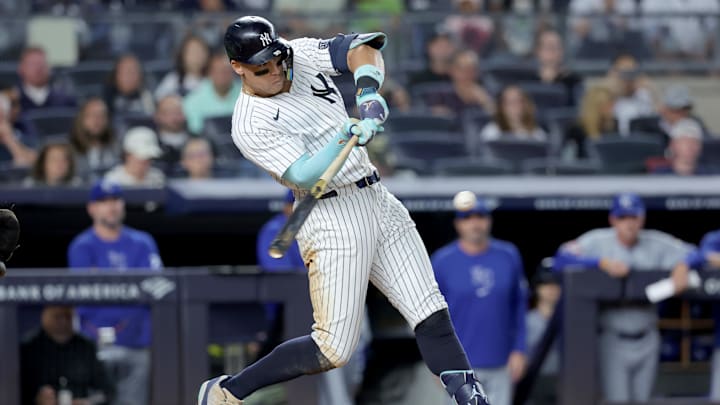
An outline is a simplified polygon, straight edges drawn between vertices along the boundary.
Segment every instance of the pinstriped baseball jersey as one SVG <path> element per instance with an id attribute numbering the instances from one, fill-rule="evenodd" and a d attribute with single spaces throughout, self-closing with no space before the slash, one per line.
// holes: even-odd
<path id="1" fill-rule="evenodd" d="M 324 40 L 309 38 L 299 38 L 289 42 L 293 49 L 293 80 L 289 91 L 267 98 L 257 97 L 242 93 L 236 103 L 232 120 L 232 135 L 234 142 L 246 158 L 253 162 L 283 184 L 292 188 L 297 187 L 281 178 L 289 166 L 305 153 L 314 154 L 327 144 L 340 130 L 342 125 L 349 119 L 340 93 L 330 76 L 338 74 L 332 63 L 329 48 Z M 343 167 L 330 184 L 330 188 L 338 187 L 358 180 L 371 174 L 375 169 L 372 165 L 364 148 L 354 148 Z"/>
<path id="2" fill-rule="evenodd" d="M 370 162 L 365 148 L 359 147 L 354 149 L 328 188 L 337 191 L 336 197 L 319 200 L 299 232 L 297 238 L 308 273 L 314 323 L 311 336 L 325 357 L 336 366 L 344 365 L 351 357 L 359 338 L 368 282 L 373 282 L 413 327 L 434 313 L 447 307 L 436 283 L 427 252 L 413 222 L 404 206 L 380 182 L 360 189 L 355 182 L 371 174 L 375 169 Z M 234 141 L 245 156 L 285 185 L 295 187 L 281 178 L 289 166 L 305 153 L 314 154 L 331 141 L 348 118 L 341 95 L 329 77 L 335 72 L 327 41 L 304 38 L 290 41 L 294 55 L 294 75 L 290 91 L 266 98 L 241 94 L 234 112 L 232 134 Z"/>

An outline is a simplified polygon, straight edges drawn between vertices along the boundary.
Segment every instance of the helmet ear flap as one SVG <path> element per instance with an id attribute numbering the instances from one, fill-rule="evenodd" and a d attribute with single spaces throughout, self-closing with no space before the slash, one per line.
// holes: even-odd
<path id="1" fill-rule="evenodd" d="M 293 78 L 293 51 L 292 47 L 283 40 L 283 42 L 286 47 L 284 59 L 282 63 L 286 75 L 286 79 L 291 81 Z"/>

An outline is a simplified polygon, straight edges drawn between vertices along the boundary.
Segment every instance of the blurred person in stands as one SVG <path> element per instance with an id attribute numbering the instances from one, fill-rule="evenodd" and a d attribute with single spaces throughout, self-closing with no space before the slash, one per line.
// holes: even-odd
<path id="1" fill-rule="evenodd" d="M 92 220 L 92 226 L 74 238 L 68 249 L 68 266 L 72 272 L 92 272 L 109 274 L 138 269 L 160 273 L 163 265 L 155 240 L 150 234 L 124 225 L 125 206 L 121 187 L 110 182 L 100 181 L 94 184 L 90 192 L 87 211 Z M 101 330 L 106 339 L 114 337 L 114 342 L 104 342 L 113 345 L 106 350 L 113 352 L 112 369 L 117 370 L 117 375 L 113 376 L 116 382 L 117 396 L 113 404 L 122 405 L 148 405 L 149 393 L 151 354 L 149 349 L 152 337 L 150 308 L 143 305 L 119 305 L 78 307 L 77 311 L 83 334 L 97 342 Z"/>
<path id="2" fill-rule="evenodd" d="M 76 167 L 79 174 L 83 177 L 93 177 L 111 168 L 120 161 L 121 151 L 113 130 L 110 124 L 107 106 L 101 98 L 94 97 L 89 99 L 81 106 L 75 119 L 70 134 L 70 142 L 73 147 L 77 161 Z"/>
<path id="3" fill-rule="evenodd" d="M 536 273 L 533 281 L 535 294 L 535 307 L 528 311 L 526 318 L 527 332 L 527 342 L 528 352 L 531 359 L 541 349 L 540 345 L 561 296 L 560 277 L 549 268 L 541 265 Z M 530 398 L 533 405 L 553 405 L 557 403 L 557 379 L 560 363 L 558 344 L 554 343 L 548 350 L 541 367 Z"/>
<path id="4" fill-rule="evenodd" d="M 720 270 L 720 230 L 715 230 L 704 235 L 698 248 L 690 254 L 688 261 L 691 268 L 694 269 L 710 271 L 716 271 Z M 712 368 L 710 400 L 714 403 L 720 401 L 720 302 L 714 301 L 712 304 L 712 309 L 714 321 L 714 330 L 715 340 L 713 357 L 712 362 Z M 680 284 L 687 284 L 687 278 L 680 279 Z"/>
<path id="5" fill-rule="evenodd" d="M 96 353 L 96 347 L 92 342 L 73 330 L 73 322 L 74 312 L 71 306 L 50 305 L 43 308 L 41 318 L 41 328 L 21 344 L 20 355 L 22 405 L 57 405 L 59 390 L 70 390 L 74 405 L 107 404 L 114 396 L 114 387 Z"/>
<path id="6" fill-rule="evenodd" d="M 175 95 L 183 97 L 195 89 L 206 75 L 210 53 L 209 45 L 200 37 L 192 34 L 185 37 L 180 45 L 175 61 L 175 66 L 173 71 L 167 73 L 162 79 L 155 90 L 155 100 L 161 100 L 168 96 Z"/>
<path id="7" fill-rule="evenodd" d="M 617 43 L 619 36 L 637 23 L 631 18 L 637 13 L 637 0 L 571 0 L 568 9 L 570 27 L 574 36 L 570 38 L 576 48 L 583 48 L 592 54 L 592 47 L 598 44 L 606 44 Z"/>
<path id="8" fill-rule="evenodd" d="M 239 82 L 235 80 L 235 75 L 227 60 L 227 55 L 218 52 L 211 57 L 208 70 L 208 78 L 203 80 L 198 87 L 184 98 L 183 106 L 189 130 L 197 135 L 202 133 L 205 119 L 210 117 L 223 116 L 232 116 L 236 99 L 239 95 L 241 87 Z"/>
<path id="9" fill-rule="evenodd" d="M 603 135 L 617 133 L 617 121 L 614 114 L 614 109 L 616 98 L 613 92 L 604 85 L 594 85 L 587 90 L 583 96 L 580 106 L 580 113 L 577 121 L 566 129 L 562 143 L 562 156 L 568 159 L 588 159 L 588 142 L 600 139 Z"/>
<path id="10" fill-rule="evenodd" d="M 75 174 L 75 160 L 71 144 L 64 142 L 48 142 L 41 148 L 37 159 L 32 168 L 31 175 L 23 183 L 27 187 L 39 186 L 78 186 L 82 184 L 82 179 Z"/>
<path id="11" fill-rule="evenodd" d="M 658 57 L 668 58 L 704 60 L 712 56 L 717 35 L 717 15 L 720 11 L 720 3 L 716 0 L 644 0 L 639 3 L 643 17 L 644 33 Z"/>
<path id="12" fill-rule="evenodd" d="M 117 59 L 109 81 L 104 90 L 104 99 L 111 114 L 139 113 L 140 114 L 151 115 L 154 111 L 154 100 L 152 95 L 149 90 L 145 87 L 144 76 L 140 61 L 133 54 L 126 54 Z"/>
<path id="13" fill-rule="evenodd" d="M 76 102 L 75 98 L 55 88 L 51 84 L 51 73 L 46 54 L 42 48 L 36 47 L 28 47 L 23 50 L 18 67 L 18 74 L 20 78 L 20 84 L 19 88 L 21 109 L 25 112 L 35 109 L 59 107 L 76 107 Z"/>
<path id="14" fill-rule="evenodd" d="M 437 82 L 445 82 L 450 81 L 450 69 L 453 55 L 457 52 L 458 48 L 456 44 L 448 32 L 441 30 L 428 40 L 425 46 L 426 52 L 426 69 L 415 73 L 411 73 L 408 80 L 409 88 L 418 83 Z"/>
<path id="15" fill-rule="evenodd" d="M 487 16 L 483 14 L 484 4 L 484 0 L 453 0 L 453 8 L 455 13 L 447 17 L 444 22 L 444 26 L 453 37 L 457 40 L 461 47 L 475 51 L 479 55 L 485 55 L 490 51 L 493 35 L 495 29 L 493 20 Z"/>
<path id="16" fill-rule="evenodd" d="M 205 138 L 192 138 L 186 142 L 182 150 L 182 157 L 180 163 L 181 166 L 187 174 L 187 178 L 191 180 L 200 180 L 214 178 L 214 157 L 212 147 L 209 141 Z"/>
<path id="17" fill-rule="evenodd" d="M 535 105 L 529 96 L 519 87 L 514 85 L 510 85 L 505 87 L 498 95 L 497 100 L 497 110 L 495 114 L 494 119 L 483 127 L 479 135 L 483 141 L 490 141 L 505 138 L 544 141 L 547 137 L 545 131 L 537 124 L 536 111 Z"/>
<path id="18" fill-rule="evenodd" d="M 12 111 L 13 109 L 11 99 L 4 93 L 0 93 L 0 165 L 7 164 L 18 167 L 27 167 L 33 164 L 37 156 L 35 149 L 36 139 L 30 136 L 27 136 L 13 126 L 12 119 Z"/>
<path id="19" fill-rule="evenodd" d="M 461 115 L 465 110 L 478 109 L 490 114 L 495 112 L 495 104 L 489 93 L 483 86 L 480 81 L 479 60 L 477 54 L 470 50 L 463 50 L 458 52 L 453 56 L 449 72 L 452 86 L 452 93 L 444 93 L 437 94 L 430 100 L 426 100 L 430 103 L 431 111 L 436 114 L 445 115 Z"/>
<path id="20" fill-rule="evenodd" d="M 640 70 L 637 61 L 631 54 L 620 54 L 615 58 L 607 76 L 607 85 L 618 97 L 614 106 L 615 117 L 618 121 L 619 134 L 628 135 L 630 131 L 629 123 L 634 118 L 654 114 L 656 110 L 655 105 L 655 86 Z"/>
<path id="21" fill-rule="evenodd" d="M 123 142 L 124 159 L 123 163 L 119 164 L 105 174 L 104 179 L 109 182 L 118 184 L 122 186 L 145 187 L 162 187 L 165 183 L 165 174 L 160 170 L 152 166 L 152 160 L 160 157 L 162 152 L 157 139 L 157 135 L 152 129 L 145 127 L 135 127 L 128 130 L 124 137 Z"/>
<path id="22" fill-rule="evenodd" d="M 649 133 L 662 135 L 666 143 L 670 140 L 670 133 L 674 125 L 679 122 L 686 119 L 693 119 L 701 126 L 703 135 L 708 133 L 701 119 L 693 114 L 693 102 L 688 87 L 682 84 L 672 84 L 666 88 L 663 93 L 662 104 L 657 119 L 651 120 L 639 120 L 633 127 L 633 131 L 644 133 Z"/>
<path id="23" fill-rule="evenodd" d="M 643 229 L 645 222 L 645 207 L 641 198 L 635 193 L 622 193 L 613 198 L 609 216 L 610 228 L 594 229 L 561 246 L 555 257 L 554 266 L 558 271 L 589 270 L 599 269 L 614 278 L 623 279 L 632 271 L 670 271 L 677 291 L 685 288 L 688 269 L 687 257 L 691 249 L 690 245 L 664 232 Z M 602 309 L 599 315 L 599 358 L 601 389 L 607 402 L 648 402 L 657 373 L 660 345 L 660 337 L 657 329 L 658 317 L 656 308 L 648 303 L 629 303 L 617 302 Z"/>
<path id="24" fill-rule="evenodd" d="M 555 30 L 551 29 L 547 29 L 540 32 L 537 36 L 535 47 L 535 57 L 538 64 L 537 80 L 543 83 L 562 85 L 567 91 L 567 106 L 575 106 L 578 102 L 577 98 L 580 97 L 582 90 L 583 78 L 570 70 L 565 66 L 564 57 L 564 48 L 561 35 Z"/>
<path id="25" fill-rule="evenodd" d="M 459 238 L 432 254 L 431 261 L 439 288 L 446 299 L 453 323 L 459 339 L 466 351 L 477 378 L 483 385 L 492 405 L 510 405 L 512 401 L 513 384 L 519 381 L 526 369 L 526 331 L 527 287 L 522 260 L 518 250 L 514 244 L 493 238 L 491 234 L 492 218 L 488 202 L 483 199 L 478 199 L 469 207 L 456 206 L 454 225 Z"/>
<path id="26" fill-rule="evenodd" d="M 183 110 L 182 99 L 176 95 L 171 95 L 162 98 L 158 101 L 156 110 L 154 116 L 155 125 L 162 153 L 161 159 L 169 168 L 180 162 L 181 154 L 184 146 L 193 136 L 187 129 L 187 121 Z"/>
<path id="27" fill-rule="evenodd" d="M 655 174 L 672 174 L 682 176 L 703 175 L 716 174 L 713 170 L 700 164 L 699 161 L 702 151 L 703 137 L 702 129 L 698 123 L 691 118 L 686 118 L 675 123 L 670 130 L 670 141 L 667 151 L 667 162 L 655 168 L 652 172 Z"/>
<path id="28" fill-rule="evenodd" d="M 20 91 L 17 85 L 13 84 L 0 84 L 0 95 L 3 95 L 8 98 L 10 105 L 9 120 L 17 136 L 24 139 L 25 144 L 37 144 L 37 135 L 36 130 L 27 120 L 23 115 L 22 112 L 20 96 Z"/>

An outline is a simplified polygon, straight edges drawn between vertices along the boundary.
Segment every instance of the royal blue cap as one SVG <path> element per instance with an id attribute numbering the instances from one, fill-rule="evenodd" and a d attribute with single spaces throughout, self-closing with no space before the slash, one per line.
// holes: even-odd
<path id="1" fill-rule="evenodd" d="M 118 184 L 100 180 L 92 186 L 90 193 L 89 199 L 91 202 L 104 200 L 110 198 L 122 198 L 122 189 Z"/>
<path id="2" fill-rule="evenodd" d="M 645 206 L 640 196 L 634 193 L 622 193 L 617 195 L 613 198 L 612 205 L 610 212 L 611 215 L 617 217 L 628 216 L 632 216 L 636 217 L 645 215 Z"/>
<path id="3" fill-rule="evenodd" d="M 488 202 L 482 198 L 478 198 L 476 204 L 472 208 L 465 210 L 456 210 L 456 218 L 466 218 L 472 215 L 489 216 L 492 210 L 489 206 Z"/>
<path id="4" fill-rule="evenodd" d="M 284 199 L 285 203 L 294 203 L 295 200 L 293 192 L 291 189 L 289 189 L 286 194 Z"/>

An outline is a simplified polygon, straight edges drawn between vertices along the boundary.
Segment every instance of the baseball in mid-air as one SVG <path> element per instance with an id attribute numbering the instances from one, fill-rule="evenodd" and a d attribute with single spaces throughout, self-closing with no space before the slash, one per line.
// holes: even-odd
<path id="1" fill-rule="evenodd" d="M 453 199 L 453 204 L 456 210 L 463 211 L 469 210 L 476 206 L 477 200 L 475 193 L 465 190 L 466 191 L 461 191 L 456 194 Z"/>

